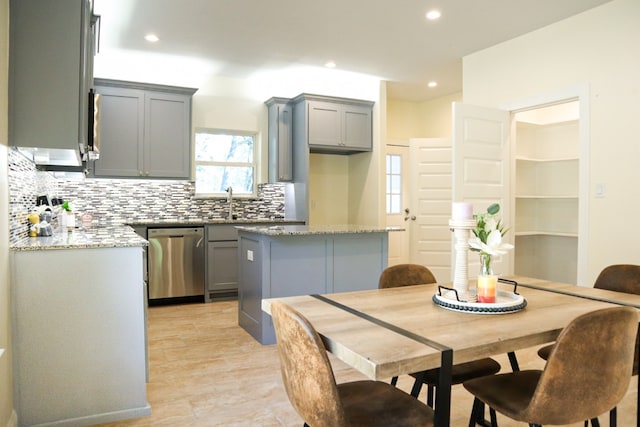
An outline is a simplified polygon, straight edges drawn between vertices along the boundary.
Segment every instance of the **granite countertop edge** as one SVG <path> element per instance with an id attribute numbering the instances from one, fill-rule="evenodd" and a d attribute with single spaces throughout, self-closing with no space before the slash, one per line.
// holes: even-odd
<path id="1" fill-rule="evenodd" d="M 67 232 L 56 232 L 51 236 L 25 237 L 10 246 L 11 251 L 29 251 L 50 250 L 73 249 L 112 248 L 141 247 L 147 246 L 148 242 L 143 238 L 137 235 L 131 227 L 124 225 L 118 226 L 111 226 L 99 228 L 77 228 Z"/>
<path id="2" fill-rule="evenodd" d="M 166 227 L 174 225 L 177 226 L 196 226 L 219 225 L 245 225 L 258 223 L 263 224 L 304 223 L 302 220 L 280 219 L 262 219 L 258 218 L 250 219 L 237 219 L 233 220 L 223 219 L 183 219 L 168 218 L 159 220 L 149 219 L 139 219 L 128 221 L 125 224 L 132 226 L 145 226 L 150 227 L 157 226 Z"/>
<path id="3" fill-rule="evenodd" d="M 384 233 L 394 231 L 404 231 L 399 227 L 380 227 L 353 225 L 328 225 L 316 226 L 294 225 L 262 226 L 240 226 L 236 228 L 241 231 L 270 236 L 299 236 L 322 235 L 347 234 Z"/>
<path id="4" fill-rule="evenodd" d="M 10 244 L 10 250 L 14 252 L 49 250 L 109 248 L 143 247 L 148 246 L 148 241 L 136 234 L 132 227 L 141 226 L 151 227 L 156 226 L 164 227 L 175 226 L 199 226 L 229 224 L 252 224 L 259 223 L 264 224 L 299 223 L 303 221 L 276 219 L 239 219 L 235 220 L 217 219 L 181 220 L 176 218 L 164 220 L 135 220 L 129 221 L 125 224 L 115 224 L 102 227 L 75 228 L 67 232 L 54 232 L 52 236 L 46 236 L 33 237 L 25 236 L 17 241 Z"/>

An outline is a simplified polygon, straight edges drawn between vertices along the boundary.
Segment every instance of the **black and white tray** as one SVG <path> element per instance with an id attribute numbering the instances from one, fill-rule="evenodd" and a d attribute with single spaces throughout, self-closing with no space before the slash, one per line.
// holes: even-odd
<path id="1" fill-rule="evenodd" d="M 497 290 L 496 303 L 484 303 L 476 302 L 472 295 L 471 301 L 466 300 L 460 296 L 455 289 L 442 286 L 438 286 L 438 292 L 433 295 L 432 299 L 434 303 L 446 309 L 461 312 L 479 314 L 504 314 L 513 313 L 522 310 L 526 307 L 527 303 L 526 299 L 521 295 L 517 293 L 517 283 L 506 279 L 500 279 L 500 282 L 514 284 L 514 291 Z"/>

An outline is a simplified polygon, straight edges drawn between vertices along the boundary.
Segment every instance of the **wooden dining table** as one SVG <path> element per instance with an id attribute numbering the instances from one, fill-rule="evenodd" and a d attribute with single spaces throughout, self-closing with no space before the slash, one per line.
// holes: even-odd
<path id="1" fill-rule="evenodd" d="M 518 276 L 507 277 L 517 283 L 516 292 L 526 300 L 526 307 L 516 312 L 483 314 L 475 312 L 461 312 L 445 308 L 433 302 L 433 295 L 439 292 L 437 284 L 419 285 L 395 288 L 319 295 L 309 295 L 267 299 L 262 301 L 262 309 L 269 314 L 272 301 L 279 300 L 293 307 L 308 319 L 322 338 L 327 350 L 339 359 L 374 380 L 387 380 L 392 377 L 440 367 L 438 391 L 435 406 L 435 427 L 446 427 L 450 426 L 451 396 L 451 365 L 516 351 L 554 341 L 562 329 L 576 317 L 594 310 L 619 305 L 629 305 L 640 309 L 640 296 Z M 508 292 L 514 291 L 514 285 L 500 283 L 498 289 Z"/>

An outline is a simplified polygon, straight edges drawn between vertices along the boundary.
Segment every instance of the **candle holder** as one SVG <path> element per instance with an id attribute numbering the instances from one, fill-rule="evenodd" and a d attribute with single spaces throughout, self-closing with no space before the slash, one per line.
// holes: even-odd
<path id="1" fill-rule="evenodd" d="M 454 234 L 455 240 L 455 248 L 456 254 L 453 286 L 461 298 L 467 301 L 475 301 L 469 293 L 468 262 L 469 241 L 471 230 L 476 227 L 476 221 L 473 219 L 449 219 L 449 225 L 451 230 Z"/>

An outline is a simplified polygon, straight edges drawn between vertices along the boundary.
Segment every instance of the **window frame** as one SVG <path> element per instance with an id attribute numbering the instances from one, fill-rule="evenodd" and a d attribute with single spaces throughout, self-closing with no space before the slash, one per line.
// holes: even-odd
<path id="1" fill-rule="evenodd" d="M 404 184 L 403 182 L 402 169 L 403 156 L 399 154 L 385 154 L 385 203 L 386 205 L 385 210 L 387 215 L 397 215 L 402 214 L 403 196 L 402 188 Z M 394 193 L 391 183 L 393 177 L 397 177 L 399 180 L 399 191 Z M 390 170 L 390 165 L 392 165 L 394 157 L 399 160 L 399 172 L 394 173 L 395 171 Z M 399 200 L 397 212 L 391 210 L 393 204 L 389 202 L 395 195 Z"/>
<path id="2" fill-rule="evenodd" d="M 251 167 L 253 171 L 252 193 L 233 193 L 233 198 L 257 198 L 258 164 L 258 155 L 259 131 L 252 131 L 217 128 L 198 127 L 194 129 L 193 144 L 193 161 L 194 167 L 193 171 L 194 183 L 194 198 L 199 199 L 212 199 L 227 198 L 228 194 L 225 192 L 206 193 L 197 191 L 197 166 L 228 166 Z M 249 136 L 253 138 L 252 162 L 237 162 L 207 161 L 197 160 L 197 146 L 196 139 L 197 135 L 202 133 L 220 135 Z"/>

